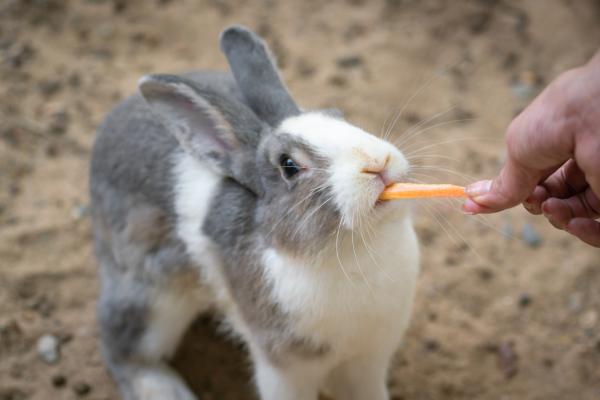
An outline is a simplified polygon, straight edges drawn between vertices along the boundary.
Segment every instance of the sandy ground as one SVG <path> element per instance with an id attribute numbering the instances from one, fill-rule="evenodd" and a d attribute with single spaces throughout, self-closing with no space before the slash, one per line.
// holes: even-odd
<path id="1" fill-rule="evenodd" d="M 503 159 L 503 132 L 509 121 L 542 87 L 562 71 L 586 61 L 600 45 L 600 3 L 596 1 L 488 1 L 396 0 L 378 1 L 188 0 L 115 1 L 5 0 L 0 2 L 0 399 L 116 399 L 116 390 L 101 364 L 93 309 L 97 290 L 96 267 L 91 250 L 87 186 L 88 160 L 96 126 L 113 104 L 135 90 L 137 78 L 148 72 L 176 72 L 199 68 L 225 68 L 217 43 L 219 31 L 235 21 L 257 29 L 273 47 L 292 93 L 304 107 L 338 106 L 352 122 L 379 134 L 406 104 L 391 133 L 420 166 L 418 180 L 463 182 L 494 174 Z M 411 328 L 391 370 L 389 384 L 394 399 L 600 399 L 600 254 L 518 209 L 487 218 L 462 216 L 457 204 L 433 201 L 420 203 L 414 210 L 423 253 L 422 274 Z M 214 319 L 209 314 L 196 321 L 175 361 L 202 399 L 254 399 L 247 356 L 241 346 L 217 335 Z M 35 343 L 46 333 L 60 340 L 60 360 L 51 366 L 39 358 Z"/>

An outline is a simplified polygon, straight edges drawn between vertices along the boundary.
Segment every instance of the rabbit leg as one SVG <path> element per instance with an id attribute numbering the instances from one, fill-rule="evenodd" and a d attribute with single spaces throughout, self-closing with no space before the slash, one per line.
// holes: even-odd
<path id="1" fill-rule="evenodd" d="M 99 314 L 102 348 L 111 373 L 117 382 L 125 400 L 157 400 L 161 399 L 184 400 L 192 400 L 196 398 L 187 387 L 183 380 L 163 361 L 171 356 L 186 328 L 197 314 L 199 306 L 195 298 L 184 293 L 160 292 L 130 284 L 125 287 L 120 281 L 117 290 L 103 290 L 99 305 Z"/>
<path id="2" fill-rule="evenodd" d="M 374 400 L 388 400 L 389 396 L 386 385 L 386 380 L 389 358 L 366 357 L 346 362 L 336 367 L 328 377 L 326 385 L 327 394 L 337 400 L 361 400 L 365 399 Z"/>
<path id="3" fill-rule="evenodd" d="M 255 362 L 255 377 L 261 400 L 317 400 L 320 387 L 326 374 L 326 367 L 318 362 L 294 362 L 280 366 L 276 365 L 265 359 L 260 359 Z"/>

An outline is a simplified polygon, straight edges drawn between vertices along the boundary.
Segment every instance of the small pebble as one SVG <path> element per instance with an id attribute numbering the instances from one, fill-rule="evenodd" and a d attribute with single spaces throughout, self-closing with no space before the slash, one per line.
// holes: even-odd
<path id="1" fill-rule="evenodd" d="M 523 293 L 519 296 L 518 303 L 521 308 L 524 308 L 530 305 L 532 301 L 532 300 L 531 296 L 527 293 Z"/>
<path id="2" fill-rule="evenodd" d="M 550 369 L 554 367 L 554 360 L 553 360 L 549 358 L 545 358 L 542 363 L 545 368 Z"/>
<path id="3" fill-rule="evenodd" d="M 531 71 L 523 71 L 518 76 L 513 78 L 513 82 L 511 84 L 511 89 L 516 97 L 523 99 L 529 99 L 536 95 L 543 81 L 541 77 L 535 73 Z"/>
<path id="4" fill-rule="evenodd" d="M 525 223 L 523 227 L 522 234 L 522 238 L 525 243 L 530 247 L 535 248 L 539 247 L 542 243 L 542 239 L 540 235 L 530 223 Z"/>
<path id="5" fill-rule="evenodd" d="M 59 341 L 55 336 L 47 334 L 39 338 L 37 344 L 37 351 L 39 356 L 41 360 L 49 364 L 53 364 L 58 362 L 60 356 L 59 353 Z"/>
<path id="6" fill-rule="evenodd" d="M 296 65 L 296 69 L 300 76 L 305 77 L 309 77 L 313 75 L 316 71 L 316 67 L 315 66 L 304 59 L 300 59 Z"/>
<path id="7" fill-rule="evenodd" d="M 54 387 L 64 387 L 67 382 L 67 379 L 62 375 L 56 375 L 52 377 L 52 383 Z"/>
<path id="8" fill-rule="evenodd" d="M 88 206 L 84 205 L 77 205 L 72 209 L 71 214 L 73 219 L 75 220 L 79 220 L 89 215 L 89 210 Z"/>
<path id="9" fill-rule="evenodd" d="M 514 343 L 509 341 L 501 344 L 498 348 L 497 355 L 497 361 L 499 367 L 506 379 L 511 379 L 517 374 L 518 370 L 518 363 L 519 357 L 515 350 Z"/>
<path id="10" fill-rule="evenodd" d="M 347 79 L 342 76 L 338 75 L 334 75 L 329 79 L 329 83 L 333 86 L 339 87 L 343 87 L 347 86 Z"/>
<path id="11" fill-rule="evenodd" d="M 492 21 L 492 13 L 486 9 L 487 10 L 474 13 L 468 16 L 466 20 L 466 24 L 471 32 L 474 34 L 480 34 L 488 30 Z"/>
<path id="12" fill-rule="evenodd" d="M 533 97 L 535 93 L 535 89 L 532 87 L 524 84 L 520 82 L 518 82 L 511 85 L 511 89 L 516 97 L 520 98 L 524 98 L 527 99 Z"/>
<path id="13" fill-rule="evenodd" d="M 38 87 L 41 93 L 45 96 L 52 96 L 58 92 L 62 89 L 62 84 L 59 80 L 55 80 L 51 79 L 52 80 L 45 80 L 39 83 Z"/>
<path id="14" fill-rule="evenodd" d="M 489 281 L 493 279 L 494 277 L 494 273 L 492 270 L 485 268 L 481 268 L 477 270 L 477 273 L 479 277 L 482 281 Z"/>
<path id="15" fill-rule="evenodd" d="M 84 382 L 78 382 L 73 386 L 73 390 L 77 395 L 81 397 L 85 396 L 91 392 L 91 386 L 88 384 Z"/>
<path id="16" fill-rule="evenodd" d="M 427 351 L 434 352 L 438 350 L 439 350 L 440 346 L 439 342 L 434 339 L 426 339 L 424 342 L 424 346 Z"/>
<path id="17" fill-rule="evenodd" d="M 361 57 L 357 55 L 351 55 L 347 56 L 341 57 L 336 60 L 337 65 L 341 68 L 352 68 L 357 67 L 361 65 L 363 61 Z"/>
<path id="18" fill-rule="evenodd" d="M 56 135 L 60 135 L 64 134 L 67 130 L 69 125 L 70 119 L 69 114 L 64 110 L 59 110 L 54 113 L 51 116 L 49 127 L 50 132 Z"/>

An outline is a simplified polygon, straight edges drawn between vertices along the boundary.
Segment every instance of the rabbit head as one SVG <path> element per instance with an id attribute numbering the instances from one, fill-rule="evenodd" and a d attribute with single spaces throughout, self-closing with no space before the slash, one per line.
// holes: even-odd
<path id="1" fill-rule="evenodd" d="M 301 111 L 287 91 L 265 44 L 253 32 L 241 27 L 231 27 L 221 35 L 221 47 L 228 60 L 241 96 L 237 98 L 222 96 L 205 85 L 173 75 L 152 75 L 141 78 L 139 86 L 143 96 L 168 129 L 178 140 L 185 151 L 244 189 L 249 195 L 246 207 L 252 207 L 253 227 L 268 244 L 293 252 L 316 252 L 335 242 L 340 234 L 389 219 L 403 207 L 397 204 L 378 202 L 378 196 L 388 184 L 402 179 L 408 172 L 409 164 L 400 151 L 390 143 L 376 137 L 347 122 L 339 116 L 323 111 Z"/>

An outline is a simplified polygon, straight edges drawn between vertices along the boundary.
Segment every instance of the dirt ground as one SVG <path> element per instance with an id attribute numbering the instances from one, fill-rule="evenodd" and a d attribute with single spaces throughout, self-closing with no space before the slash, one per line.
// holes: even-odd
<path id="1" fill-rule="evenodd" d="M 418 179 L 464 183 L 478 177 L 491 177 L 503 159 L 503 132 L 512 117 L 561 71 L 584 63 L 600 45 L 600 2 L 591 0 L 465 1 L 424 0 L 348 1 L 119 0 L 0 0 L 0 400 L 35 399 L 117 399 L 116 389 L 104 370 L 98 350 L 94 311 L 97 288 L 96 267 L 91 248 L 87 187 L 88 163 L 96 126 L 112 105 L 135 90 L 137 78 L 148 72 L 176 72 L 200 68 L 225 68 L 225 61 L 218 48 L 218 33 L 230 23 L 242 23 L 259 31 L 273 48 L 291 91 L 304 108 L 339 106 L 351 121 L 377 134 L 405 107 L 391 130 L 405 152 L 413 155 Z M 416 225 L 422 242 L 423 264 L 412 325 L 391 369 L 389 384 L 393 399 L 599 399 L 600 395 L 600 252 L 575 241 L 519 208 L 491 217 L 462 216 L 457 203 L 428 201 L 415 207 Z M 193 326 L 175 362 L 202 399 L 254 399 L 248 360 L 242 346 L 218 335 L 213 316 L 203 315 Z M 52 334 L 60 341 L 60 359 L 52 365 L 42 361 L 35 346 L 43 334 Z"/>

